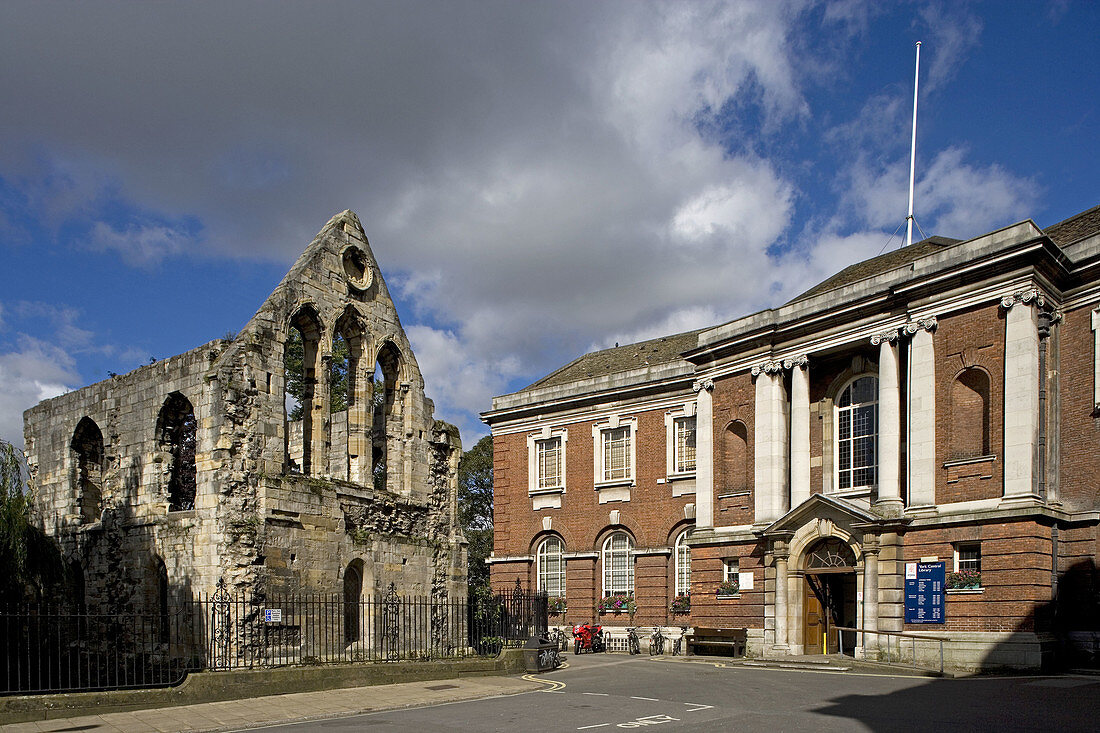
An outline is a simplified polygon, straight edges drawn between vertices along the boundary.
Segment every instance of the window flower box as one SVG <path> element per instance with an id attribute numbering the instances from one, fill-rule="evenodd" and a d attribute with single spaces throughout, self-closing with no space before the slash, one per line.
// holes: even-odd
<path id="1" fill-rule="evenodd" d="M 956 572 L 948 573 L 946 579 L 946 588 L 950 590 L 975 589 L 981 588 L 981 575 L 980 571 L 972 570 L 963 570 Z"/>
<path id="2" fill-rule="evenodd" d="M 685 614 L 690 613 L 691 607 L 691 601 L 690 594 L 680 594 L 675 596 L 670 605 L 671 612 L 675 614 Z"/>
<path id="3" fill-rule="evenodd" d="M 564 614 L 567 609 L 566 597 L 562 596 L 553 596 L 548 599 L 548 613 L 555 616 Z"/>
<path id="4" fill-rule="evenodd" d="M 633 595 L 613 595 L 602 597 L 597 604 L 597 611 L 601 614 L 605 614 L 610 613 L 614 614 L 627 613 L 633 615 L 636 610 L 636 603 Z"/>
<path id="5" fill-rule="evenodd" d="M 727 580 L 719 584 L 716 590 L 716 599 L 722 599 L 735 598 L 739 597 L 740 591 L 738 582 L 733 580 Z"/>

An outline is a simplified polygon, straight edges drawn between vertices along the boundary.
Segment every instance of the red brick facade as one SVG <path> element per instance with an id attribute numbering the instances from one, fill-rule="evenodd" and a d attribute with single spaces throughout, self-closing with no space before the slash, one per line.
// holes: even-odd
<path id="1" fill-rule="evenodd" d="M 794 302 L 711 329 L 668 338 L 679 350 L 664 354 L 656 341 L 590 354 L 520 393 L 497 398 L 485 418 L 494 431 L 496 536 L 491 578 L 495 587 L 540 587 L 538 553 L 542 541 L 554 535 L 564 544 L 566 613 L 557 620 L 571 624 L 599 617 L 606 624 L 749 628 L 751 652 L 769 654 L 810 652 L 832 642 L 825 631 L 839 625 L 863 629 L 856 653 L 875 655 L 890 631 L 954 635 L 956 666 L 1034 666 L 1069 645 L 1100 645 L 1096 566 L 1100 553 L 1100 427 L 1094 377 L 1097 361 L 1094 326 L 1100 321 L 1100 265 L 1100 234 L 1065 243 L 1025 222 L 966 242 L 931 240 L 849 268 Z M 921 562 L 943 562 L 947 572 L 980 571 L 980 579 L 945 594 L 945 623 L 906 624 L 906 573 Z M 631 537 L 634 614 L 598 614 L 604 588 L 604 542 L 617 531 Z M 629 485 L 600 483 L 601 431 L 629 424 L 634 458 Z M 534 445 L 560 433 L 565 439 L 565 490 L 535 486 Z M 671 467 L 677 419 L 696 429 L 696 470 L 678 476 Z M 677 537 L 690 533 L 690 613 L 676 612 Z M 719 586 L 733 572 L 741 585 L 737 593 L 718 595 Z"/>

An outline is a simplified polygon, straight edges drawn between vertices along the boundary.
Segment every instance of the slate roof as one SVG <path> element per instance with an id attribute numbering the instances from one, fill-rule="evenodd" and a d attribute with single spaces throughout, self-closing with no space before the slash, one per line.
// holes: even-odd
<path id="1" fill-rule="evenodd" d="M 923 257 L 958 243 L 963 240 L 932 236 L 911 245 L 894 250 L 870 259 L 859 262 L 848 267 L 792 299 L 791 303 L 895 269 Z"/>
<path id="2" fill-rule="evenodd" d="M 1060 246 L 1072 243 L 1084 237 L 1100 232 L 1100 205 L 1080 213 L 1044 229 L 1044 233 Z"/>
<path id="3" fill-rule="evenodd" d="M 585 354 L 520 391 L 566 384 L 581 380 L 674 362 L 681 359 L 680 354 L 697 346 L 699 330 L 693 331 L 615 347 Z"/>

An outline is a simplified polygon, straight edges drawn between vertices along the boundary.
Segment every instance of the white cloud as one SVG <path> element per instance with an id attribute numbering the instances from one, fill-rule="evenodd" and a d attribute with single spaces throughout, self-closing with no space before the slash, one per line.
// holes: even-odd
<path id="1" fill-rule="evenodd" d="M 60 348 L 30 337 L 21 337 L 16 347 L 7 353 L 0 354 L 0 438 L 22 449 L 23 443 L 23 427 L 22 412 L 43 400 L 64 393 L 80 382 L 72 357 Z"/>
<path id="2" fill-rule="evenodd" d="M 134 266 L 146 267 L 182 253 L 192 238 L 188 234 L 178 229 L 158 224 L 137 225 L 133 224 L 120 228 L 100 221 L 93 224 L 89 246 L 93 249 L 114 251 L 120 254 L 125 261 Z"/>

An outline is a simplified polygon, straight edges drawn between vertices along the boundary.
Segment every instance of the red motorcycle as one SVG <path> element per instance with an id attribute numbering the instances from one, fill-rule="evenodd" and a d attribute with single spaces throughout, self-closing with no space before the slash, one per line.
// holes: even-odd
<path id="1" fill-rule="evenodd" d="M 574 646 L 574 654 L 579 654 L 583 651 L 596 653 L 606 651 L 606 646 L 601 625 L 585 623 L 573 626 Z"/>

